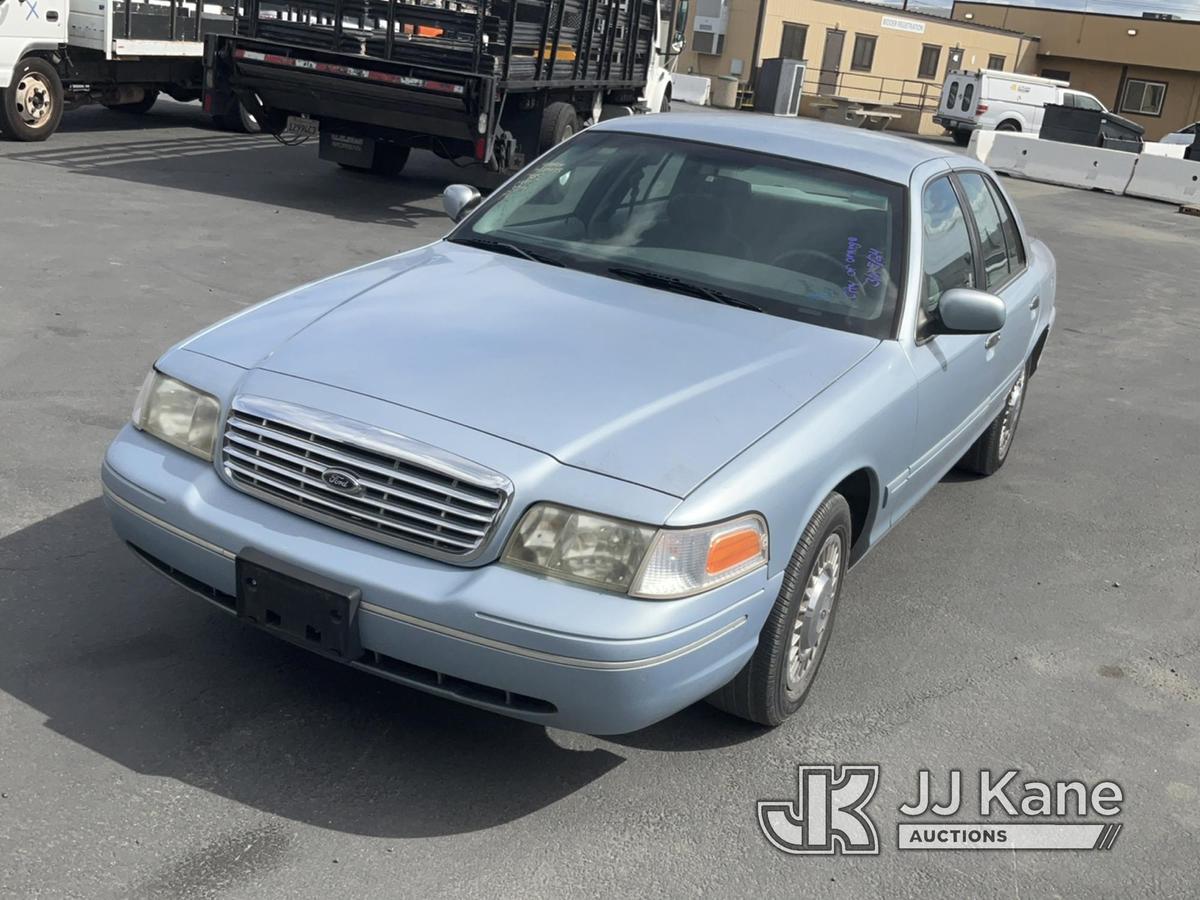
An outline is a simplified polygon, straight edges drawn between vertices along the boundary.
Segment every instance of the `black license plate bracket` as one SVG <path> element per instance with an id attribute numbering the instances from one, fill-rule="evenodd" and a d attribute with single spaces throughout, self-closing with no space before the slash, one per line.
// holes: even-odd
<path id="1" fill-rule="evenodd" d="M 362 654 L 358 628 L 358 610 L 361 599 L 361 589 L 305 570 L 252 549 L 246 549 L 236 557 L 237 599 L 237 615 L 242 619 L 308 648 L 349 660 L 358 659 Z"/>

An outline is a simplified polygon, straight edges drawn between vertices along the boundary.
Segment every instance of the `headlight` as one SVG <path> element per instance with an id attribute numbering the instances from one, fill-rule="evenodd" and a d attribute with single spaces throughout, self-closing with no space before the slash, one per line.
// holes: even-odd
<path id="1" fill-rule="evenodd" d="M 212 460 L 220 407 L 216 398 L 152 369 L 140 390 L 133 412 L 133 426 L 170 444 L 207 460 Z"/>
<path id="2" fill-rule="evenodd" d="M 548 504 L 539 504 L 529 509 L 520 521 L 503 555 L 504 562 L 545 574 L 646 599 L 672 599 L 691 595 L 719 586 L 764 565 L 767 560 L 767 528 L 762 517 L 752 514 L 714 525 L 687 529 L 660 529 Z"/>

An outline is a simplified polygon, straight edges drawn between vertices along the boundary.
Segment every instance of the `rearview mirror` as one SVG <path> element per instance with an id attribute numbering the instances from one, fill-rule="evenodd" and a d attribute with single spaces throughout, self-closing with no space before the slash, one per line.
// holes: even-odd
<path id="1" fill-rule="evenodd" d="M 1004 302 L 997 296 L 978 290 L 967 288 L 953 288 L 943 293 L 937 305 L 941 321 L 947 331 L 966 334 L 989 334 L 1000 330 L 1006 322 L 1006 308 Z"/>
<path id="2" fill-rule="evenodd" d="M 454 222 L 458 222 L 468 213 L 478 205 L 482 198 L 480 191 L 473 186 L 462 184 L 452 184 L 443 191 L 442 199 L 444 211 Z"/>

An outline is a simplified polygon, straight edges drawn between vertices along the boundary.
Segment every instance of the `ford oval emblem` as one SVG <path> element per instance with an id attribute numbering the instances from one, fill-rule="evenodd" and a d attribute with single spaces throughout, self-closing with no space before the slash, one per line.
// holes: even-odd
<path id="1" fill-rule="evenodd" d="M 324 483 L 337 490 L 349 494 L 357 494 L 362 492 L 363 488 L 357 477 L 352 473 L 344 469 L 336 468 L 329 468 L 322 473 L 321 478 Z"/>

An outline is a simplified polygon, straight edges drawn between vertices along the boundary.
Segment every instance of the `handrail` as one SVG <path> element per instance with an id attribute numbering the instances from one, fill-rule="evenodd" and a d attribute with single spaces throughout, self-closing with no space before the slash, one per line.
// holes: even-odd
<path id="1" fill-rule="evenodd" d="M 902 107 L 930 111 L 937 110 L 940 100 L 942 85 L 936 82 L 917 79 L 875 75 L 851 70 L 812 68 L 806 67 L 803 84 L 805 94 L 827 96 L 843 95 L 855 100 L 855 94 L 861 99 L 874 99 Z"/>

